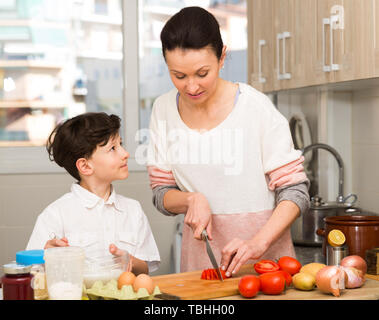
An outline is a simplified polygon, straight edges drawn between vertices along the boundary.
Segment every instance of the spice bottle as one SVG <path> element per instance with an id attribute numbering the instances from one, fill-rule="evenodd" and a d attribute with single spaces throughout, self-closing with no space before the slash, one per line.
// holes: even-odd
<path id="1" fill-rule="evenodd" d="M 34 300 L 34 291 L 31 286 L 31 282 L 33 277 L 30 273 L 31 269 L 31 266 L 20 265 L 14 261 L 11 263 L 3 266 L 4 275 L 1 280 L 3 285 L 3 300 Z"/>
<path id="2" fill-rule="evenodd" d="M 16 253 L 16 261 L 18 264 L 27 265 L 31 266 L 31 274 L 33 277 L 31 285 L 34 290 L 34 300 L 41 300 L 48 299 L 48 295 L 46 282 L 44 254 L 44 250 L 27 250 L 25 251 L 20 251 Z"/>

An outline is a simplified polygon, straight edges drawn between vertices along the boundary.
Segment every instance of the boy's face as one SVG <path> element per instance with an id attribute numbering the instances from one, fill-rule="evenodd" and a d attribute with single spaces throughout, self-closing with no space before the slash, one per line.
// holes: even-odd
<path id="1" fill-rule="evenodd" d="M 123 148 L 121 139 L 118 134 L 115 136 L 110 138 L 106 145 L 102 146 L 98 146 L 92 155 L 88 160 L 88 162 L 91 166 L 93 170 L 93 176 L 97 179 L 99 183 L 111 183 L 116 180 L 122 180 L 127 178 L 129 173 L 128 170 L 127 160 L 129 157 L 129 153 Z"/>

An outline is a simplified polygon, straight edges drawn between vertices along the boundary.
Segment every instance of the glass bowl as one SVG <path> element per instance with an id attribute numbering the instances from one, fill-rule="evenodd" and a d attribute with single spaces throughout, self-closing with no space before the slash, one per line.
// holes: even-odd
<path id="1" fill-rule="evenodd" d="M 87 289 L 92 287 L 95 282 L 100 280 L 105 284 L 109 281 L 113 279 L 117 280 L 121 273 L 127 270 L 127 267 L 131 256 L 127 253 L 122 256 L 114 256 L 105 250 L 92 250 L 90 251 L 86 251 L 85 264 L 83 275 L 84 284 Z"/>

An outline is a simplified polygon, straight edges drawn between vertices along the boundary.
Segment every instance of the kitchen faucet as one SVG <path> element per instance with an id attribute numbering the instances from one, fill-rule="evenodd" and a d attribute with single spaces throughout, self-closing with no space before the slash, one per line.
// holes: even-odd
<path id="1" fill-rule="evenodd" d="M 348 198 L 353 197 L 354 199 L 352 203 L 351 204 L 355 203 L 358 197 L 354 194 L 349 194 L 346 198 L 343 196 L 344 186 L 344 166 L 343 161 L 341 157 L 337 151 L 329 145 L 320 143 L 315 143 L 317 144 L 313 144 L 306 147 L 301 150 L 303 154 L 303 155 L 307 152 L 313 149 L 324 149 L 330 152 L 335 158 L 338 164 L 339 169 L 339 173 L 338 190 L 337 203 L 345 203 Z"/>

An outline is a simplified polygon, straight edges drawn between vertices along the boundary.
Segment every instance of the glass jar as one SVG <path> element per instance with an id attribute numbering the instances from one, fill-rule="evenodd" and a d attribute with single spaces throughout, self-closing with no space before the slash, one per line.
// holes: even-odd
<path id="1" fill-rule="evenodd" d="M 34 300 L 34 291 L 31 285 L 31 282 L 33 277 L 30 272 L 31 270 L 31 266 L 20 265 L 14 261 L 11 263 L 3 266 L 4 274 L 2 278 L 3 292 L 3 300 Z"/>
<path id="2" fill-rule="evenodd" d="M 31 285 L 34 290 L 34 300 L 43 300 L 48 299 L 48 294 L 46 282 L 44 254 L 44 250 L 26 250 L 24 251 L 20 251 L 16 253 L 16 263 L 24 265 L 31 265 L 31 274 L 33 277 Z"/>

